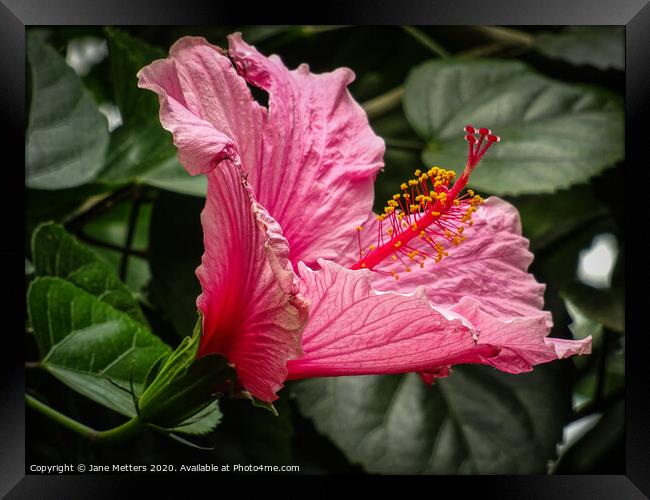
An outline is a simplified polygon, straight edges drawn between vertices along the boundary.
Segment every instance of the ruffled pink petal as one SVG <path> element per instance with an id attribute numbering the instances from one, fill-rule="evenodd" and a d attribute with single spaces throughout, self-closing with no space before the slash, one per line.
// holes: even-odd
<path id="1" fill-rule="evenodd" d="M 168 58 L 155 61 L 138 72 L 139 87 L 151 90 L 158 94 L 160 103 L 160 119 L 164 128 L 172 133 L 180 161 L 191 174 L 208 173 L 223 160 L 232 160 L 247 170 L 254 170 L 261 164 L 262 152 L 262 132 L 266 116 L 266 109 L 255 102 L 244 80 L 239 76 L 222 50 L 199 37 L 183 37 L 173 45 Z"/>
<path id="2" fill-rule="evenodd" d="M 340 68 L 330 73 L 312 74 L 305 64 L 290 72 L 277 56 L 264 57 L 237 34 L 229 37 L 231 55 L 242 77 L 222 51 L 202 38 L 184 37 L 174 44 L 167 59 L 155 61 L 139 72 L 139 86 L 152 90 L 159 95 L 161 124 L 173 134 L 181 162 L 192 174 L 207 173 L 224 160 L 240 165 L 248 175 L 257 199 L 281 225 L 290 244 L 292 262 L 314 263 L 317 257 L 336 258 L 349 242 L 350 230 L 363 220 L 372 207 L 374 177 L 383 164 L 384 142 L 371 131 L 365 112 L 353 99 L 346 87 L 355 77 L 350 69 Z M 253 99 L 245 81 L 269 92 L 269 111 Z"/>
<path id="3" fill-rule="evenodd" d="M 344 67 L 329 73 L 313 74 L 305 64 L 290 72 L 278 56 L 265 57 L 236 34 L 229 37 L 229 52 L 240 74 L 250 83 L 269 92 L 268 122 L 264 130 L 264 160 L 251 175 L 257 198 L 281 225 L 291 245 L 292 261 L 313 264 L 317 258 L 335 259 L 350 241 L 350 231 L 364 220 L 373 203 L 373 185 L 376 174 L 383 165 L 384 142 L 370 128 L 366 114 L 354 100 L 346 87 L 354 80 L 354 72 Z"/>
<path id="4" fill-rule="evenodd" d="M 537 282 L 527 270 L 534 257 L 528 248 L 528 240 L 522 236 L 521 224 L 516 208 L 498 197 L 489 197 L 478 209 L 473 218 L 475 224 L 464 231 L 466 238 L 459 246 L 445 245 L 446 241 L 441 239 L 450 254 L 437 264 L 429 259 L 421 269 L 416 263 L 410 272 L 405 272 L 403 264 L 399 261 L 382 263 L 377 269 L 399 273 L 399 280 L 395 280 L 391 275 L 373 273 L 373 285 L 376 289 L 408 293 L 420 285 L 424 287 L 431 302 L 437 306 L 450 308 L 464 297 L 476 299 L 485 311 L 497 317 L 506 318 L 544 315 L 547 327 L 553 326 L 550 313 L 542 310 L 544 285 Z M 372 214 L 363 226 L 363 247 L 376 243 L 376 218 Z M 351 264 L 358 257 L 358 244 L 348 246 L 346 259 L 340 261 L 345 265 Z"/>
<path id="5" fill-rule="evenodd" d="M 307 316 L 307 306 L 299 294 L 297 278 L 289 260 L 289 248 L 278 224 L 254 198 L 252 190 L 235 165 L 226 164 L 209 174 L 206 205 L 201 217 L 204 233 L 205 252 L 197 272 L 203 291 L 196 303 L 203 316 L 203 333 L 199 354 L 218 353 L 226 356 L 234 365 L 242 384 L 254 396 L 268 403 L 276 398 L 275 393 L 281 388 L 287 374 L 286 361 L 301 354 L 300 334 Z"/>
<path id="6" fill-rule="evenodd" d="M 303 333 L 303 356 L 287 363 L 290 379 L 325 376 L 402 373 L 416 371 L 428 371 L 442 375 L 450 364 L 478 362 L 497 353 L 497 349 L 487 345 L 477 345 L 472 331 L 457 320 L 450 320 L 431 307 L 422 288 L 409 295 L 376 292 L 371 285 L 370 272 L 364 270 L 350 271 L 330 261 L 319 260 L 320 270 L 314 271 L 300 263 L 301 293 L 311 302 L 310 317 Z"/>
<path id="7" fill-rule="evenodd" d="M 549 330 L 546 321 L 546 316 L 541 314 L 536 316 L 511 318 L 506 320 L 497 318 L 483 311 L 479 302 L 474 299 L 465 297 L 450 310 L 464 317 L 479 333 L 479 345 L 489 345 L 500 348 L 498 355 L 485 358 L 483 362 L 503 371 L 511 373 L 519 373 L 529 371 L 536 365 L 576 355 L 587 354 L 591 352 L 591 336 L 577 341 L 551 338 L 547 337 Z"/>

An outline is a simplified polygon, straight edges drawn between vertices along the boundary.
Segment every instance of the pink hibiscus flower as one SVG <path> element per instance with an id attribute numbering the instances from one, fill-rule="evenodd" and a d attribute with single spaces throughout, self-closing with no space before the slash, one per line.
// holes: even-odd
<path id="1" fill-rule="evenodd" d="M 203 290 L 196 303 L 203 316 L 203 333 L 199 354 L 220 353 L 233 363 L 243 386 L 255 397 L 270 403 L 285 380 L 319 376 L 419 372 L 427 383 L 447 374 L 452 364 L 483 363 L 513 374 L 533 369 L 533 365 L 590 351 L 591 339 L 572 341 L 547 338 L 551 325 L 550 313 L 543 311 L 543 288 L 527 271 L 532 258 L 515 208 L 497 197 L 482 200 L 471 192 L 460 193 L 488 147 L 499 139 L 486 129 L 466 128 L 469 151 L 465 172 L 453 183 L 453 172 L 436 168 L 416 174 L 379 216 L 372 213 L 374 179 L 383 165 L 384 142 L 372 132 L 365 114 L 346 89 L 355 75 L 346 67 L 324 74 L 313 74 L 305 64 L 290 72 L 278 56 L 265 57 L 236 34 L 230 36 L 228 52 L 200 38 L 185 37 L 174 44 L 167 59 L 156 61 L 139 71 L 139 86 L 158 93 L 162 126 L 173 134 L 180 161 L 190 173 L 208 175 L 208 194 L 202 217 L 205 252 L 197 274 Z M 254 101 L 248 83 L 268 93 L 268 108 Z"/>

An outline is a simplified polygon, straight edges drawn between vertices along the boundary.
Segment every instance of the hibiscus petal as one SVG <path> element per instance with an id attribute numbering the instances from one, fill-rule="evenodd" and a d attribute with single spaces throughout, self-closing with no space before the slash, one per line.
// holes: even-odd
<path id="1" fill-rule="evenodd" d="M 291 245 L 292 261 L 313 264 L 317 258 L 336 259 L 354 234 L 352 230 L 365 219 L 373 204 L 373 185 L 376 174 L 383 165 L 384 142 L 370 128 L 366 114 L 354 100 L 346 87 L 354 80 L 354 72 L 344 67 L 329 73 L 313 74 L 305 63 L 292 71 L 288 70 L 278 56 L 265 57 L 235 34 L 229 37 L 230 54 L 240 73 L 248 82 L 265 90 L 269 95 L 268 122 L 264 130 L 264 160 L 251 175 L 257 198 L 281 225 Z"/>
<path id="2" fill-rule="evenodd" d="M 205 39 L 198 37 L 184 37 L 174 44 L 167 59 L 155 61 L 138 72 L 139 86 L 158 93 L 160 104 L 160 119 L 164 128 L 172 133 L 180 161 L 191 174 L 208 173 L 223 160 L 231 160 L 247 169 L 255 169 L 261 160 L 261 134 L 267 110 L 255 102 L 244 80 L 237 73 L 221 49 L 208 43 Z"/>
<path id="3" fill-rule="evenodd" d="M 268 402 L 276 399 L 275 393 L 281 388 L 287 372 L 286 361 L 301 354 L 300 335 L 307 313 L 307 306 L 298 293 L 298 281 L 289 259 L 289 247 L 279 225 L 254 198 L 252 190 L 237 167 L 231 164 L 225 164 L 209 175 L 206 205 L 201 217 L 204 233 L 205 252 L 197 272 L 203 291 L 196 303 L 203 316 L 203 333 L 199 354 L 216 353 L 225 355 L 233 364 L 244 387 L 255 397 Z"/>
<path id="4" fill-rule="evenodd" d="M 527 270 L 534 257 L 528 248 L 529 241 L 522 236 L 521 222 L 516 208 L 498 197 L 489 197 L 478 209 L 473 218 L 475 224 L 464 231 L 466 238 L 459 246 L 444 245 L 445 240 L 441 241 L 450 254 L 438 263 L 426 260 L 423 269 L 414 264 L 412 272 L 405 272 L 401 261 L 381 263 L 378 269 L 398 272 L 399 281 L 389 275 L 377 273 L 373 274 L 373 286 L 377 289 L 407 293 L 419 286 L 424 286 L 431 303 L 441 307 L 451 307 L 464 297 L 477 299 L 485 311 L 497 317 L 506 318 L 544 315 L 547 327 L 553 326 L 550 313 L 541 310 L 543 306 L 544 285 L 537 282 Z M 376 216 L 370 215 L 362 232 L 364 247 L 376 243 Z M 352 263 L 358 253 L 355 245 L 350 245 L 345 264 Z"/>
<path id="5" fill-rule="evenodd" d="M 507 320 L 497 318 L 483 311 L 478 301 L 468 297 L 464 297 L 450 310 L 461 315 L 479 332 L 479 345 L 489 345 L 500 348 L 498 355 L 486 358 L 484 362 L 500 370 L 511 373 L 519 373 L 531 370 L 534 365 L 568 357 L 574 355 L 587 354 L 591 352 L 591 336 L 578 341 L 552 338 L 547 337 L 549 330 L 546 321 L 546 316 L 541 314 L 536 316 L 512 318 Z"/>
<path id="6" fill-rule="evenodd" d="M 323 376 L 401 373 L 421 370 L 442 374 L 447 372 L 446 367 L 452 364 L 477 362 L 497 353 L 497 349 L 487 345 L 477 345 L 472 331 L 457 320 L 449 320 L 431 307 L 423 290 L 419 289 L 409 295 L 376 292 L 371 285 L 370 272 L 365 270 L 350 271 L 333 262 L 319 259 L 320 270 L 314 271 L 300 263 L 301 292 L 311 303 L 310 317 L 303 333 L 303 357 L 288 361 L 289 379 Z"/>

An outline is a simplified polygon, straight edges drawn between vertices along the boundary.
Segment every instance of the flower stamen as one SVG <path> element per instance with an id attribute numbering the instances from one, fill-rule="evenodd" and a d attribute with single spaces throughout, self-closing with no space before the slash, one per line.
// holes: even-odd
<path id="1" fill-rule="evenodd" d="M 389 257 L 394 261 L 399 259 L 407 273 L 411 271 L 411 263 L 416 263 L 422 268 L 426 259 L 439 262 L 448 255 L 448 247 L 460 245 L 465 238 L 464 227 L 473 225 L 472 216 L 483 199 L 470 189 L 459 197 L 460 192 L 466 185 L 471 174 L 492 144 L 501 140 L 487 128 L 476 129 L 469 124 L 465 129 L 465 138 L 468 143 L 468 153 L 465 168 L 460 177 L 454 181 L 456 175 L 454 171 L 433 167 L 425 172 L 418 169 L 414 172 L 415 178 L 401 184 L 400 188 L 402 192 L 394 195 L 387 203 L 382 214 L 377 216 L 378 225 L 377 244 L 371 245 L 364 257 L 361 247 L 360 226 L 357 233 L 360 259 L 349 269 L 372 269 Z M 434 252 L 430 254 L 413 246 L 422 242 Z M 391 274 L 398 280 L 398 275 L 394 270 Z M 400 254 L 406 255 L 408 262 L 404 261 Z M 384 233 L 389 240 L 384 241 Z M 422 260 L 417 260 L 415 256 L 420 256 Z"/>

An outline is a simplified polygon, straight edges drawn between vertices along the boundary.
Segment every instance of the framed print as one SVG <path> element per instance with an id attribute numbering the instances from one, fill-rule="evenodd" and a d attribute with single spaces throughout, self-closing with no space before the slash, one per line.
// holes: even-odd
<path id="1" fill-rule="evenodd" d="M 649 491 L 647 368 L 642 347 L 644 287 L 644 181 L 647 177 L 646 129 L 650 8 L 645 2 L 515 3 L 334 2 L 320 18 L 298 6 L 139 2 L 119 8 L 92 2 L 4 2 L 0 7 L 3 62 L 2 107 L 7 151 L 16 149 L 25 169 L 6 161 L 10 191 L 24 194 L 21 218 L 15 197 L 3 197 L 6 221 L 22 220 L 5 238 L 23 248 L 4 252 L 7 285 L 20 280 L 19 292 L 11 289 L 4 368 L 1 488 L 8 498 L 78 498 L 132 494 L 136 482 L 165 487 L 165 495 L 185 494 L 181 476 L 202 482 L 263 480 L 288 482 L 352 476 L 367 483 L 407 479 L 469 491 L 491 486 L 503 498 L 645 498 Z"/>

